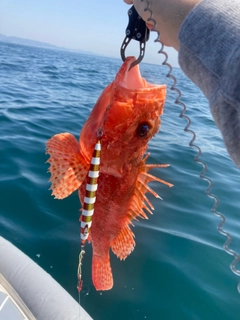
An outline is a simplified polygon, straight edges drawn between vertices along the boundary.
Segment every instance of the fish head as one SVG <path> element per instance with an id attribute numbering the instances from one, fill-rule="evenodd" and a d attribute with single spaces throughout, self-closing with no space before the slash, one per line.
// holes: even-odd
<path id="1" fill-rule="evenodd" d="M 163 108 L 166 96 L 166 85 L 157 85 L 151 84 L 141 77 L 138 64 L 129 70 L 131 64 L 135 61 L 135 57 L 128 57 L 121 67 L 114 80 L 103 92 L 96 104 L 83 128 L 80 139 L 80 148 L 88 159 L 92 156 L 89 150 L 93 150 L 94 144 L 96 141 L 98 129 L 101 129 L 102 133 L 101 172 L 119 177 L 123 176 L 125 172 L 131 170 L 139 165 L 147 149 L 147 145 L 150 139 L 158 132 L 160 123 L 160 116 L 163 112 Z"/>

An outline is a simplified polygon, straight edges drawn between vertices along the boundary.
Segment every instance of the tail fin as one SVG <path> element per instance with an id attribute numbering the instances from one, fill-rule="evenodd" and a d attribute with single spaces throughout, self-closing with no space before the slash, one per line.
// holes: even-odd
<path id="1" fill-rule="evenodd" d="M 92 265 L 92 277 L 93 283 L 96 289 L 96 290 L 100 290 L 104 291 L 105 290 L 109 290 L 113 287 L 113 283 L 112 270 L 111 270 L 109 253 L 109 251 L 105 257 L 104 255 L 104 257 L 93 254 Z"/>

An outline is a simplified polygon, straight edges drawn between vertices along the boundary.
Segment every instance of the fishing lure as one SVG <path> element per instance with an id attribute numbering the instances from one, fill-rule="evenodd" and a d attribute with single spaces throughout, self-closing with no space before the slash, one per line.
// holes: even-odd
<path id="1" fill-rule="evenodd" d="M 80 217 L 81 225 L 81 244 L 84 245 L 89 235 L 92 222 L 92 219 L 94 211 L 94 206 L 96 199 L 96 195 L 98 184 L 99 171 L 100 163 L 101 141 L 99 138 L 96 144 L 91 161 L 90 169 L 88 173 L 88 174 L 85 197 L 84 198 L 84 202 L 82 212 Z"/>
<path id="2" fill-rule="evenodd" d="M 98 135 L 97 142 L 94 148 L 93 154 L 87 179 L 86 189 L 83 206 L 79 220 L 81 221 L 80 233 L 81 243 L 81 250 L 79 256 L 79 260 L 77 272 L 78 283 L 77 286 L 78 292 L 80 292 L 82 288 L 82 271 L 81 267 L 84 253 L 85 253 L 84 248 L 85 243 L 89 236 L 90 230 L 92 223 L 92 219 L 94 212 L 94 205 L 96 201 L 96 196 L 98 185 L 98 181 L 100 166 L 101 144 L 101 139 L 102 133 L 99 129 Z"/>

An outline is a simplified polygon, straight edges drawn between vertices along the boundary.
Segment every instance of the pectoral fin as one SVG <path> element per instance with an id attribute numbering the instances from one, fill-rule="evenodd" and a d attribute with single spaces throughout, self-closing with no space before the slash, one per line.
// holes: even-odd
<path id="1" fill-rule="evenodd" d="M 54 136 L 49 140 L 47 141 L 46 148 L 46 153 L 50 155 L 50 157 L 47 162 L 51 163 L 50 164 L 49 172 L 51 173 L 50 181 L 52 184 L 50 189 L 52 190 L 52 195 L 59 199 L 63 199 L 79 188 L 86 176 L 88 171 L 88 165 L 81 155 L 79 149 L 79 144 L 75 137 L 68 133 L 62 133 Z"/>

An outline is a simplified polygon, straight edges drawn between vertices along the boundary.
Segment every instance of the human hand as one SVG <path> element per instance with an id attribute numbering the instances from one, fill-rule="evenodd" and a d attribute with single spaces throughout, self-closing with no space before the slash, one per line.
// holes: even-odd
<path id="1" fill-rule="evenodd" d="M 179 48 L 178 34 L 183 21 L 189 13 L 201 0 L 149 0 L 150 8 L 153 13 L 153 19 L 157 22 L 155 27 L 160 33 L 161 41 L 164 45 L 174 47 L 177 51 Z M 144 11 L 147 7 L 147 2 L 140 0 L 124 0 L 125 3 L 134 5 L 139 15 L 147 22 L 147 26 L 151 29 L 153 25 L 153 22 L 147 20 L 151 17 L 149 11 Z"/>

